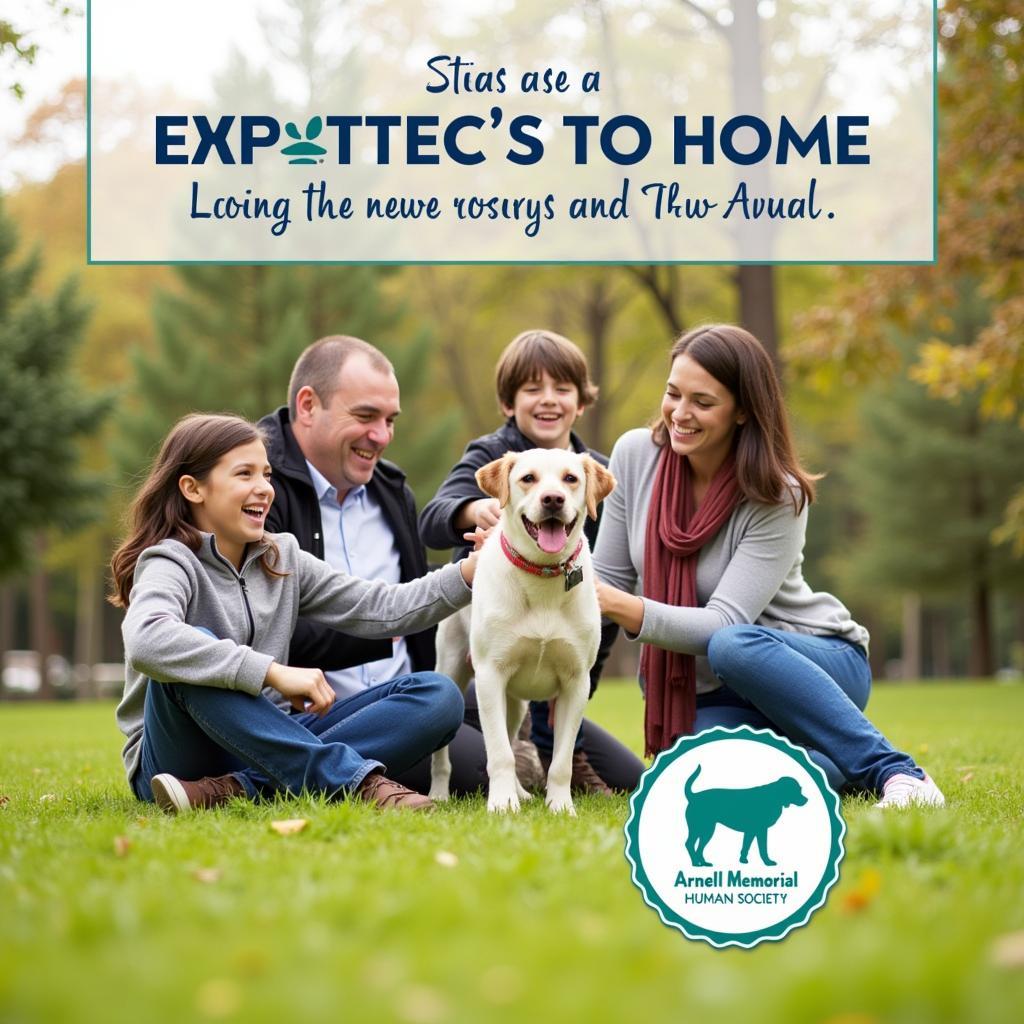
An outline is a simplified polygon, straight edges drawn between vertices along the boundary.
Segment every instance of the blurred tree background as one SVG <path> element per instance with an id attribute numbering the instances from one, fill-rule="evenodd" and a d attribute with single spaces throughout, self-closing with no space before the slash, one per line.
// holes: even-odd
<path id="1" fill-rule="evenodd" d="M 504 344 L 525 327 L 547 326 L 574 339 L 588 355 L 602 398 L 581 420 L 581 435 L 607 452 L 620 432 L 647 421 L 658 406 L 673 334 L 705 320 L 742 321 L 774 346 L 807 465 L 827 474 L 811 516 L 805 570 L 812 587 L 834 590 L 873 632 L 872 659 L 878 677 L 985 676 L 1024 664 L 1024 233 L 1021 220 L 1024 147 L 1022 0 L 948 0 L 940 6 L 939 263 L 919 267 L 225 266 L 85 266 L 85 167 L 60 141 L 84 130 L 84 82 L 71 80 L 57 97 L 24 96 L 31 110 L 18 150 L 57 153 L 54 174 L 9 188 L 0 225 L 0 362 L 5 396 L 42 397 L 7 371 L 27 336 L 16 324 L 33 322 L 38 371 L 53 376 L 52 449 L 19 440 L 20 403 L 0 401 L 3 513 L 17 525 L 5 531 L 0 582 L 0 651 L 61 652 L 73 666 L 117 662 L 120 657 L 119 615 L 103 604 L 106 565 L 135 482 L 172 421 L 192 409 L 230 409 L 255 418 L 283 403 L 292 362 L 305 345 L 328 332 L 362 335 L 384 350 L 397 366 L 404 412 L 389 456 L 404 467 L 422 505 L 468 440 L 501 421 L 493 393 L 493 365 Z M 324 5 L 316 0 L 291 0 L 291 17 L 268 27 L 283 58 L 307 72 L 303 91 L 326 108 L 335 89 L 352 96 L 377 72 L 339 49 L 324 53 Z M 772 18 L 794 18 L 794 3 L 659 0 L 644 9 L 665 33 L 725 32 L 724 61 L 749 60 L 749 46 L 769 44 Z M 544 36 L 550 5 L 522 3 L 515 18 L 479 26 L 512 52 Z M 376 54 L 406 47 L 417 31 L 394 4 L 360 0 L 378 11 Z M 270 75 L 236 55 L 231 87 L 274 99 Z M 18 496 L 16 476 L 46 480 L 47 509 Z M 587 32 L 607 32 L 604 3 L 584 4 Z M 898 61 L 897 31 L 880 40 L 860 36 L 848 45 L 886 45 Z M 828 17 L 828 4 L 803 3 L 800 16 Z M 629 59 L 607 39 L 610 67 Z M 16 67 L 3 69 L 3 89 L 21 81 Z M 37 314 L 17 320 L 16 299 Z M 92 677 L 83 670 L 77 686 L 89 694 Z M 7 49 L 30 45 L 19 31 Z"/>

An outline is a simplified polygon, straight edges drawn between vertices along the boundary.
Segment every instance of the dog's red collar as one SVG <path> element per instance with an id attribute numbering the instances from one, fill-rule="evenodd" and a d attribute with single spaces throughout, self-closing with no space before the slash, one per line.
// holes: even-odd
<path id="1" fill-rule="evenodd" d="M 563 562 L 554 564 L 537 564 L 529 561 L 520 554 L 511 546 L 504 533 L 500 533 L 500 538 L 502 550 L 509 561 L 518 568 L 545 578 L 551 578 L 563 575 L 567 577 L 574 571 L 576 561 L 579 556 L 583 546 L 582 538 L 570 558 Z"/>

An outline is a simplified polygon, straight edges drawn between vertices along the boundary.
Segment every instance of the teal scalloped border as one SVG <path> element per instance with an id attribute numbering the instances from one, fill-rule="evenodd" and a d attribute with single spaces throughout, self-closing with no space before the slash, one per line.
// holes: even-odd
<path id="1" fill-rule="evenodd" d="M 734 729 L 716 727 L 692 736 L 682 737 L 669 749 L 658 754 L 650 768 L 646 770 L 630 799 L 630 814 L 625 825 L 625 855 L 632 868 L 631 877 L 647 904 L 657 912 L 663 924 L 681 931 L 688 939 L 705 941 L 718 949 L 733 946 L 749 949 L 764 941 L 779 941 L 795 929 L 806 925 L 813 913 L 824 905 L 829 891 L 839 878 L 839 867 L 845 853 L 844 840 L 846 828 L 841 812 L 839 797 L 829 784 L 821 768 L 813 763 L 804 750 L 770 730 L 755 730 L 745 725 Z M 802 906 L 777 924 L 748 933 L 727 933 L 710 931 L 686 920 L 661 900 L 639 860 L 639 823 L 640 809 L 653 784 L 665 769 L 680 755 L 692 749 L 724 738 L 753 740 L 780 749 L 808 771 L 822 794 L 831 820 L 830 850 L 826 869 L 818 885 Z"/>

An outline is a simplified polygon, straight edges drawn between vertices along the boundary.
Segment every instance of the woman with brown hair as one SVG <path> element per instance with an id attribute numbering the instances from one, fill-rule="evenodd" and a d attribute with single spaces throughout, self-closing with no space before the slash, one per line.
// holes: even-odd
<path id="1" fill-rule="evenodd" d="M 645 694 L 645 741 L 648 754 L 668 748 L 677 737 L 715 726 L 769 728 L 807 747 L 836 789 L 848 784 L 882 795 L 880 806 L 943 805 L 944 799 L 936 784 L 906 754 L 896 750 L 863 714 L 871 688 L 867 633 L 832 594 L 811 591 L 801 572 L 808 507 L 814 497 L 814 478 L 799 465 L 775 368 L 763 347 L 749 332 L 729 324 L 694 328 L 674 342 L 660 416 L 651 429 L 631 430 L 616 443 L 609 465 L 619 484 L 606 503 L 594 558 L 602 613 L 644 644 L 640 672 Z"/>

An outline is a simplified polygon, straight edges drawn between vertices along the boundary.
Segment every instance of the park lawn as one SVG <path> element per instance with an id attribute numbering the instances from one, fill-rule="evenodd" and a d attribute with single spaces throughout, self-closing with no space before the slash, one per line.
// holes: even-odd
<path id="1" fill-rule="evenodd" d="M 580 799 L 577 820 L 552 817 L 536 800 L 516 818 L 490 817 L 481 798 L 457 802 L 428 816 L 380 815 L 362 806 L 298 799 L 260 806 L 236 804 L 188 818 L 168 818 L 127 795 L 111 704 L 0 705 L 0 1023 L 47 1021 L 148 1024 L 189 1020 L 479 1022 L 738 1020 L 764 1022 L 1017 1022 L 1024 1008 L 1024 860 L 1022 845 L 1024 687 L 977 685 L 878 686 L 870 709 L 878 726 L 926 765 L 949 797 L 948 810 L 880 813 L 862 799 L 843 802 L 848 829 L 841 881 L 807 927 L 752 950 L 717 950 L 663 926 L 632 884 L 623 851 L 627 800 Z M 642 708 L 634 685 L 604 683 L 591 706 L 591 716 L 636 745 Z M 301 834 L 278 836 L 269 822 L 301 816 L 310 822 Z"/>

